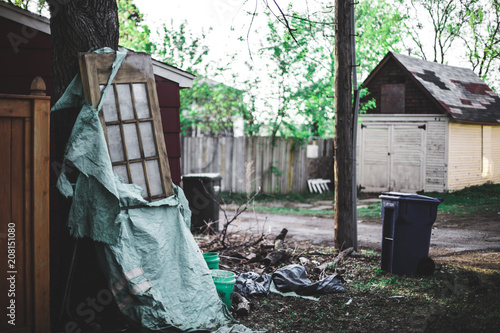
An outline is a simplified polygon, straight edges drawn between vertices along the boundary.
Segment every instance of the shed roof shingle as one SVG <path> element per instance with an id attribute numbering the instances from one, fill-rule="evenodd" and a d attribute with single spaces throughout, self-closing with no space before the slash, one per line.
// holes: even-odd
<path id="1" fill-rule="evenodd" d="M 420 84 L 450 115 L 454 120 L 465 122 L 500 124 L 500 99 L 496 93 L 492 90 L 470 69 L 445 65 L 391 52 L 385 57 L 392 57 L 404 67 Z"/>

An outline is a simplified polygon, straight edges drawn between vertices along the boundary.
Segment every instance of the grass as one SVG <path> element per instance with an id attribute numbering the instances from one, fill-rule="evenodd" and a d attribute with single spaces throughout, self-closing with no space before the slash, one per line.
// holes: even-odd
<path id="1" fill-rule="evenodd" d="M 480 186 L 474 186 L 468 187 L 462 190 L 445 193 L 432 192 L 422 193 L 422 195 L 444 199 L 439 208 L 439 212 L 446 212 L 464 216 L 471 216 L 478 211 L 490 211 L 494 213 L 500 212 L 500 184 L 485 184 Z M 297 206 L 297 204 L 316 204 L 320 201 L 330 201 L 333 209 L 333 204 L 334 196 L 332 192 L 322 194 L 302 193 L 294 193 L 282 195 L 278 194 L 260 194 L 255 197 L 252 207 L 255 211 L 280 214 L 305 215 L 322 215 L 333 216 L 333 210 L 311 210 L 310 208 Z M 358 217 L 380 217 L 380 202 L 362 204 L 358 209 Z M 246 203 L 249 197 L 244 193 L 238 193 L 222 192 L 221 196 L 224 202 L 232 204 L 239 205 Z M 362 193 L 359 198 L 366 198 L 368 197 L 377 198 L 379 193 L 368 194 Z"/>
<path id="2" fill-rule="evenodd" d="M 318 301 L 313 301 L 270 294 L 266 296 L 252 297 L 253 309 L 249 317 L 237 318 L 246 326 L 256 328 L 267 328 L 269 333 L 288 332 L 386 332 L 393 331 L 408 332 L 497 332 L 500 315 L 499 299 L 500 271 L 496 270 L 489 273 L 465 269 L 455 265 L 439 264 L 435 273 L 429 277 L 409 276 L 400 276 L 380 270 L 380 255 L 370 251 L 361 251 L 356 255 L 345 259 L 341 266 L 343 276 L 346 280 L 346 293 L 321 295 Z M 323 256 L 322 260 L 331 260 Z"/>
<path id="3" fill-rule="evenodd" d="M 468 187 L 462 190 L 445 193 L 430 192 L 424 194 L 428 196 L 443 198 L 444 200 L 439 207 L 440 212 L 447 212 L 467 216 L 472 216 L 476 212 L 480 210 L 490 210 L 495 212 L 495 213 L 500 211 L 500 184 L 486 184 L 479 186 L 474 186 Z"/>
<path id="4" fill-rule="evenodd" d="M 273 194 L 261 193 L 256 196 L 254 200 L 255 203 L 285 202 L 302 203 L 307 203 L 319 200 L 330 200 L 333 204 L 334 196 L 332 192 L 319 194 L 317 193 L 308 193 Z M 244 204 L 248 199 L 247 193 L 239 193 L 224 191 L 226 192 L 221 192 L 221 196 L 225 202 L 238 204 Z M 250 197 L 254 195 L 256 193 L 252 193 Z"/>

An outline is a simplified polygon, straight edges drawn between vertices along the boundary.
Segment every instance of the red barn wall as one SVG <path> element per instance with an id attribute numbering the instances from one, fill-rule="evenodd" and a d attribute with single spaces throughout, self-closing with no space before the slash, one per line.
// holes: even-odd
<path id="1" fill-rule="evenodd" d="M 181 155 L 180 142 L 180 91 L 179 84 L 165 79 L 156 75 L 155 77 L 157 89 L 164 136 L 168 156 L 172 179 L 175 184 L 179 185 L 181 181 L 181 172 L 180 159 Z"/>
<path id="2" fill-rule="evenodd" d="M 370 81 L 366 86 L 370 94 L 362 99 L 361 102 L 366 102 L 367 100 L 375 98 L 376 102 L 376 108 L 367 111 L 368 114 L 381 114 L 381 97 L 382 85 L 387 84 L 405 84 L 405 114 L 437 114 L 444 113 L 436 105 L 422 90 L 413 79 L 409 77 L 407 73 L 391 59 L 389 60 Z"/>

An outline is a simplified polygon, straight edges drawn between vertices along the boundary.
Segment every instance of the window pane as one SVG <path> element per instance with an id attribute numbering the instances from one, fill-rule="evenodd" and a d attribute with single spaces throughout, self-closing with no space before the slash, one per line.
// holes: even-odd
<path id="1" fill-rule="evenodd" d="M 131 124 L 123 124 L 124 133 L 126 146 L 128 156 L 128 160 L 141 158 L 137 132 L 136 126 L 135 122 Z"/>
<path id="2" fill-rule="evenodd" d="M 137 84 L 133 84 L 133 91 L 134 95 L 137 114 L 139 119 L 147 118 L 151 118 L 150 113 L 148 100 L 146 88 L 146 84 L 144 83 L 135 83 Z"/>
<path id="3" fill-rule="evenodd" d="M 111 161 L 114 162 L 124 161 L 125 159 L 124 151 L 121 134 L 119 125 L 112 125 L 106 127 Z"/>
<path id="4" fill-rule="evenodd" d="M 104 119 L 106 122 L 117 121 L 118 119 L 115 96 L 113 86 L 110 86 L 107 91 L 105 99 L 102 108 Z M 101 95 L 104 88 L 104 85 L 100 85 Z"/>
<path id="5" fill-rule="evenodd" d="M 132 179 L 132 183 L 137 185 L 141 187 L 143 189 L 142 194 L 143 198 L 147 196 L 147 191 L 145 177 L 142 162 L 138 162 L 136 163 L 131 163 L 130 166 L 131 175 Z"/>
<path id="6" fill-rule="evenodd" d="M 128 84 L 116 84 L 119 100 L 120 109 L 121 115 L 121 119 L 124 120 L 128 120 L 135 119 L 133 109 L 131 96 L 130 87 Z"/>
<path id="7" fill-rule="evenodd" d="M 115 165 L 114 167 L 113 165 L 113 170 L 116 174 L 122 178 L 123 178 L 124 183 L 130 183 L 128 177 L 128 175 L 126 165 Z"/>
<path id="8" fill-rule="evenodd" d="M 163 192 L 161 177 L 159 166 L 159 160 L 150 160 L 146 162 L 149 182 L 151 194 L 153 196 L 162 194 Z"/>
<path id="9" fill-rule="evenodd" d="M 157 156 L 156 148 L 155 143 L 153 131 L 153 123 L 149 121 L 145 122 L 143 122 L 139 123 L 142 140 L 143 148 L 145 157 L 148 157 Z"/>

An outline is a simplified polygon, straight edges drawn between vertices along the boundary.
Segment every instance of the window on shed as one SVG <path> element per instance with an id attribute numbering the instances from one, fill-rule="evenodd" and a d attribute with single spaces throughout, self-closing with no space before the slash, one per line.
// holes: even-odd
<path id="1" fill-rule="evenodd" d="M 142 196 L 149 201 L 165 198 L 173 194 L 172 183 L 163 133 L 151 59 L 147 54 L 129 53 L 108 90 L 99 116 L 103 127 L 108 145 L 108 149 L 114 172 L 124 179 L 125 183 L 134 183 L 143 189 Z M 114 52 L 106 54 L 80 53 L 80 65 L 86 98 L 96 107 L 99 102 L 102 91 L 106 85 L 115 56 Z"/>
<path id="2" fill-rule="evenodd" d="M 396 84 L 383 84 L 381 87 L 381 113 L 392 114 L 400 114 L 405 113 L 405 83 L 398 83 Z"/>

